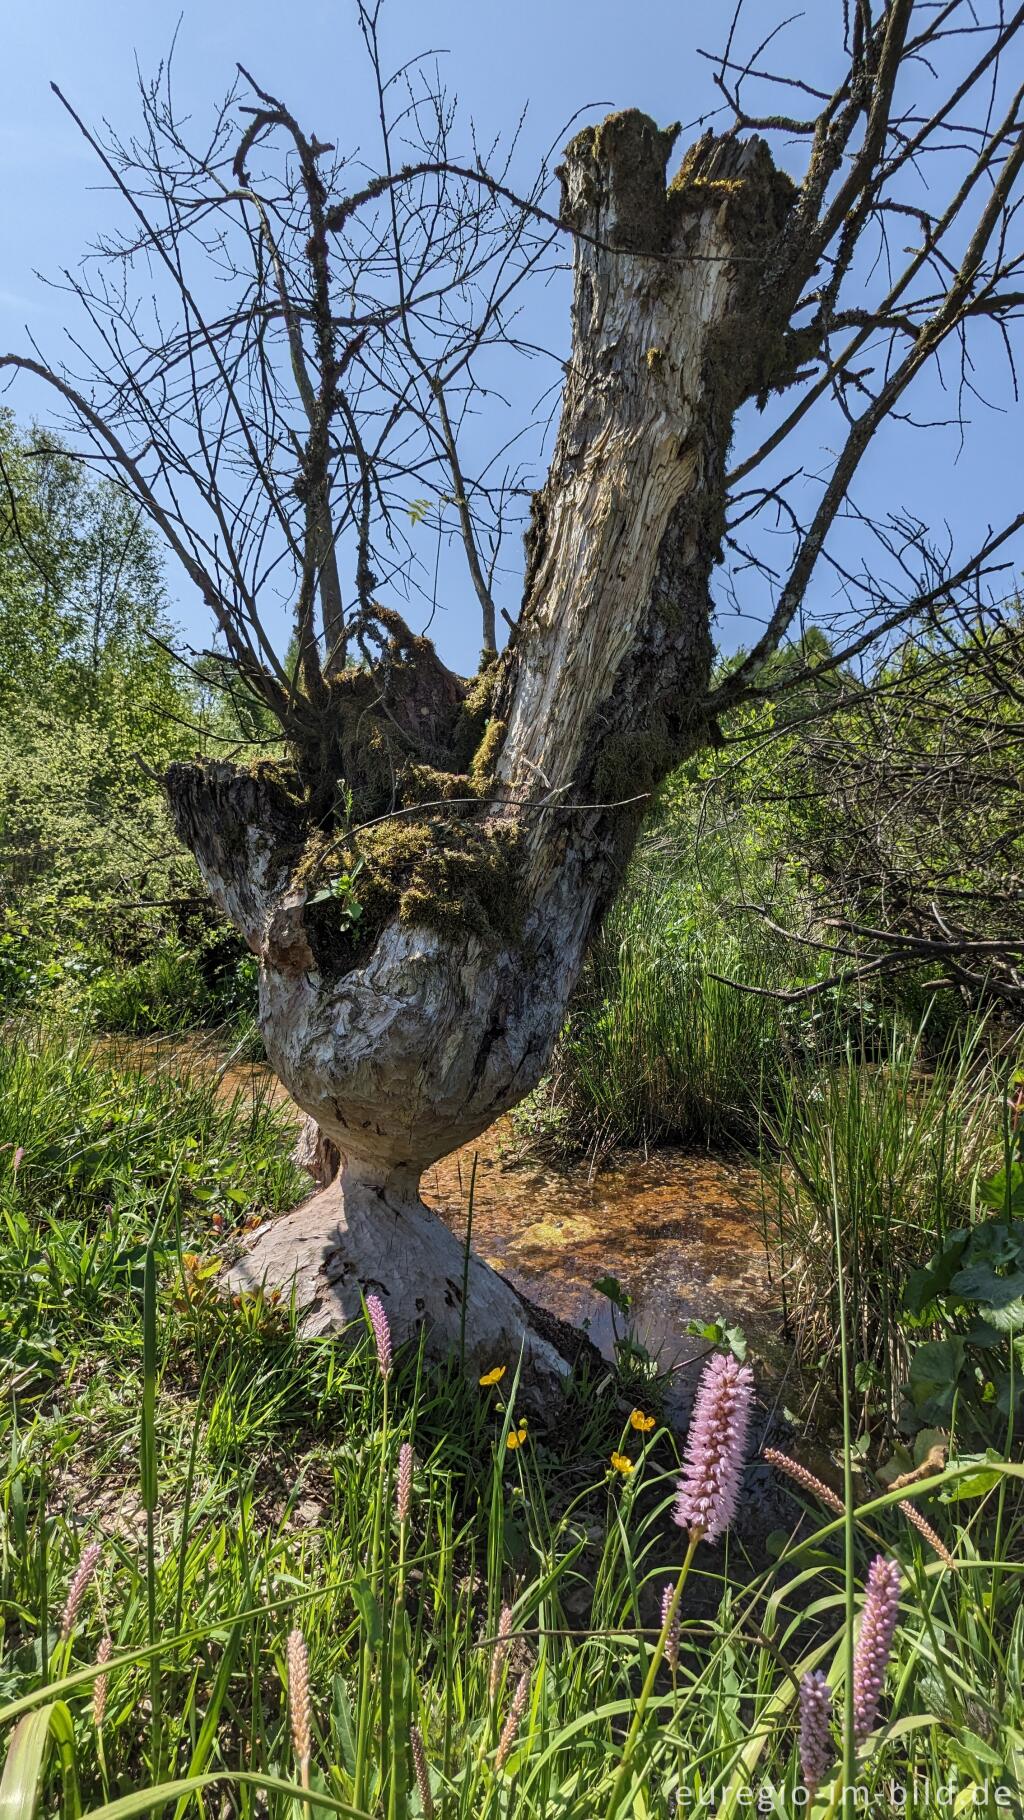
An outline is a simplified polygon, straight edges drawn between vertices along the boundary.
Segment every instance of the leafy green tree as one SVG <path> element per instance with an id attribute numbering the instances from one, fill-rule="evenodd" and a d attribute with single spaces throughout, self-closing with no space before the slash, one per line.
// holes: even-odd
<path id="1" fill-rule="evenodd" d="M 132 959 L 176 928 L 176 914 L 196 890 L 195 868 L 174 834 L 155 775 L 174 759 L 192 755 L 205 736 L 203 696 L 177 660 L 153 533 L 119 488 L 90 479 L 65 451 L 35 430 L 20 436 L 10 414 L 0 416 L 0 924 L 7 992 L 32 992 L 75 973 L 91 974 L 114 959 Z"/>

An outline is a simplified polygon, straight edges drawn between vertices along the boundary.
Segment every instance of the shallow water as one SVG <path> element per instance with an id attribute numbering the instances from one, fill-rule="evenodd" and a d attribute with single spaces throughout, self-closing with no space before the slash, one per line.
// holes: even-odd
<path id="1" fill-rule="evenodd" d="M 684 1333 L 686 1321 L 720 1319 L 766 1339 L 779 1320 L 762 1237 L 758 1171 L 718 1157 L 668 1148 L 628 1157 L 591 1174 L 585 1167 L 559 1173 L 513 1158 L 508 1125 L 500 1122 L 473 1144 L 427 1171 L 420 1190 L 452 1228 L 464 1236 L 474 1152 L 476 1156 L 472 1237 L 474 1248 L 535 1300 L 576 1325 L 586 1323 L 593 1341 L 607 1354 L 614 1343 L 613 1308 L 592 1286 L 600 1277 L 614 1276 L 631 1298 L 630 1321 L 637 1338 L 667 1369 L 706 1350 L 707 1341 Z"/>
<path id="2" fill-rule="evenodd" d="M 424 1198 L 460 1237 L 465 1237 L 474 1161 L 472 1247 L 535 1301 L 562 1318 L 585 1328 L 607 1357 L 624 1322 L 593 1285 L 600 1277 L 614 1276 L 631 1298 L 630 1322 L 636 1337 L 667 1371 L 705 1352 L 707 1340 L 684 1333 L 690 1319 L 740 1325 L 761 1357 L 772 1353 L 780 1328 L 780 1295 L 770 1276 L 763 1236 L 758 1171 L 735 1161 L 667 1147 L 618 1159 L 609 1168 L 557 1171 L 517 1158 L 510 1121 L 504 1118 L 476 1141 L 427 1170 L 420 1187 Z M 212 1039 L 188 1037 L 108 1039 L 102 1050 L 148 1070 L 218 1072 L 222 1093 L 265 1094 L 273 1103 L 293 1103 L 268 1066 L 232 1060 Z"/>

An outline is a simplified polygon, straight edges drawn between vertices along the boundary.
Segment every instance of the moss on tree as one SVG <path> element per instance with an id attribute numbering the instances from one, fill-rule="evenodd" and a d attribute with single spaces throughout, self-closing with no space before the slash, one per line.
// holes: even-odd
<path id="1" fill-rule="evenodd" d="M 269 792 L 294 829 L 296 856 L 288 862 L 292 887 L 307 894 L 304 918 L 315 963 L 327 974 L 343 974 L 367 959 L 386 924 L 395 919 L 497 944 L 519 940 L 521 917 L 516 862 L 518 834 L 514 823 L 489 817 L 486 804 L 506 724 L 492 714 L 503 665 L 495 659 L 467 683 L 446 670 L 427 641 L 412 637 L 396 615 L 381 616 L 389 638 L 379 667 L 350 666 L 331 679 L 329 711 L 320 717 L 315 739 L 296 739 L 294 762 L 259 759 L 248 773 Z"/>

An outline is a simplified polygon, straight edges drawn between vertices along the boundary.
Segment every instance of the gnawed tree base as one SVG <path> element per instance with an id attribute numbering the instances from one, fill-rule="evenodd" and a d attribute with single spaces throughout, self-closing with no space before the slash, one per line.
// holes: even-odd
<path id="1" fill-rule="evenodd" d="M 385 1304 L 396 1343 L 409 1339 L 423 1325 L 428 1355 L 442 1360 L 459 1349 L 464 1333 L 467 1362 L 480 1374 L 501 1363 L 513 1370 L 522 1350 L 525 1381 L 548 1394 L 555 1391 L 571 1363 L 537 1327 L 544 1319 L 501 1277 L 470 1252 L 467 1266 L 463 1243 L 419 1200 L 414 1182 L 392 1177 L 385 1183 L 350 1163 L 335 1180 L 296 1209 L 258 1228 L 227 1275 L 227 1287 L 236 1293 L 269 1287 L 293 1297 L 303 1333 L 314 1337 L 336 1332 L 360 1319 L 364 1295 L 375 1292 Z"/>

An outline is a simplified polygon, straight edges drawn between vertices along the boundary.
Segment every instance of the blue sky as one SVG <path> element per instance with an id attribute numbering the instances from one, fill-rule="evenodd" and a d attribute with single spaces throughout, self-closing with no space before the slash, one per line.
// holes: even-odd
<path id="1" fill-rule="evenodd" d="M 150 74 L 165 53 L 180 17 L 175 73 L 178 102 L 201 124 L 242 61 L 322 137 L 373 156 L 373 124 L 366 73 L 351 0 L 293 0 L 291 7 L 256 0 L 207 0 L 206 6 L 164 0 L 91 0 L 15 0 L 4 22 L 4 57 L 0 77 L 0 348 L 28 352 L 27 330 L 51 359 L 61 356 L 65 301 L 33 276 L 73 265 L 97 230 L 117 219 L 112 199 L 102 191 L 92 156 L 48 89 L 54 78 L 88 120 L 130 130 L 136 121 L 135 60 Z M 653 0 L 631 5 L 605 0 L 475 0 L 389 0 L 384 19 L 385 52 L 395 61 L 428 48 L 444 50 L 444 76 L 483 129 L 511 128 L 525 102 L 530 105 L 517 171 L 525 184 L 532 162 L 576 109 L 639 105 L 661 121 L 695 122 L 718 103 L 708 65 L 696 55 L 698 45 L 717 49 L 726 15 L 717 7 Z M 951 529 L 959 544 L 1018 507 L 1019 432 L 997 343 L 991 338 L 979 347 L 977 379 L 1001 409 L 970 407 L 975 421 L 963 450 L 956 432 L 938 429 L 914 435 L 895 425 L 886 432 L 861 478 L 859 497 L 869 511 L 897 505 Z M 785 36 L 778 64 L 829 87 L 840 67 L 837 4 L 814 0 Z M 442 653 L 460 668 L 472 669 L 479 639 L 472 589 L 452 568 L 435 630 Z M 188 584 L 168 566 L 168 583 L 176 617 L 196 643 L 207 637 L 204 613 Z M 565 283 L 554 282 L 534 304 L 550 344 L 564 350 L 567 332 Z M 827 419 L 798 450 L 808 469 L 826 470 L 831 454 Z M 950 411 L 934 379 L 911 400 L 919 416 L 932 420 Z M 21 382 L 6 398 L 23 418 L 43 409 L 44 401 Z M 752 631 L 723 612 L 719 638 L 727 648 Z M 756 0 L 749 37 L 777 12 Z M 796 171 L 800 153 L 774 148 Z M 751 595 L 751 620 L 765 606 Z"/>

